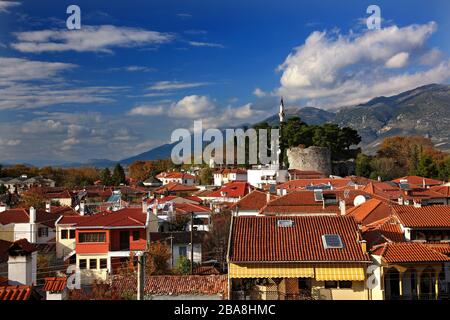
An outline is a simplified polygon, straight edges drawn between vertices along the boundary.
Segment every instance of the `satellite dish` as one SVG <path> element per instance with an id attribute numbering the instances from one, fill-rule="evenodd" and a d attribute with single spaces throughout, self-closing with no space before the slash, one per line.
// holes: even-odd
<path id="1" fill-rule="evenodd" d="M 366 202 L 366 198 L 362 195 L 359 195 L 355 197 L 353 203 L 355 207 L 356 207 Z"/>

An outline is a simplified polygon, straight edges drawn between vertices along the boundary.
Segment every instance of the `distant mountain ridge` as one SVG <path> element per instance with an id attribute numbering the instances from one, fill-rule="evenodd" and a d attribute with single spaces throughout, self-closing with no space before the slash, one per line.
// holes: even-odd
<path id="1" fill-rule="evenodd" d="M 306 123 L 311 124 L 336 123 L 341 126 L 348 126 L 356 129 L 362 138 L 361 146 L 365 152 L 374 152 L 381 141 L 386 137 L 397 135 L 419 135 L 431 138 L 437 148 L 446 151 L 450 151 L 450 85 L 436 84 L 431 84 L 420 87 L 389 97 L 380 96 L 363 103 L 353 106 L 340 107 L 333 111 L 310 107 L 293 107 L 287 108 L 286 113 L 287 118 L 298 116 Z M 75 166 L 90 166 L 103 167 L 112 166 L 118 163 L 128 165 L 137 160 L 153 160 L 169 158 L 174 144 L 161 145 L 146 152 L 118 161 L 113 161 L 106 159 L 94 159 L 84 163 L 65 163 L 59 165 L 64 167 Z M 260 122 L 266 121 L 271 125 L 278 124 L 278 115 L 274 115 Z M 244 124 L 238 127 L 250 126 Z"/>
<path id="2" fill-rule="evenodd" d="M 438 148 L 446 151 L 450 150 L 450 85 L 432 84 L 420 87 L 389 97 L 382 96 L 374 98 L 367 102 L 355 106 L 341 107 L 333 111 L 310 107 L 299 108 L 295 107 L 287 108 L 286 113 L 287 118 L 298 116 L 306 123 L 311 124 L 336 123 L 341 126 L 348 126 L 357 130 L 362 138 L 361 147 L 368 153 L 374 152 L 381 141 L 386 137 L 396 135 L 421 135 L 431 138 Z M 128 164 L 135 160 L 152 160 L 169 157 L 173 144 L 167 144 L 136 156 L 122 160 L 121 163 Z M 279 124 L 278 115 L 274 115 L 260 122 L 267 122 L 271 125 Z"/>

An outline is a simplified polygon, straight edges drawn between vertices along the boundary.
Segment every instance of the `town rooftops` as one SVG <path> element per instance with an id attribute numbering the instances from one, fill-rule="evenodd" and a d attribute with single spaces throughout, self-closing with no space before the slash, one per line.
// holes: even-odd
<path id="1" fill-rule="evenodd" d="M 277 186 L 277 189 L 295 190 L 296 189 L 305 189 L 312 186 L 325 186 L 327 185 L 331 187 L 336 188 L 347 186 L 353 183 L 350 178 L 322 178 L 320 179 L 302 179 L 292 180 L 281 184 Z"/>
<path id="2" fill-rule="evenodd" d="M 363 238 L 367 241 L 367 248 L 370 248 L 376 245 L 387 242 L 405 242 L 406 240 L 403 232 L 399 223 L 393 217 L 390 217 L 377 221 L 362 227 Z"/>
<path id="3" fill-rule="evenodd" d="M 154 190 L 154 193 L 160 194 L 169 193 L 193 192 L 199 190 L 197 187 L 184 185 L 176 182 L 169 182 L 169 183 Z"/>
<path id="4" fill-rule="evenodd" d="M 30 219 L 29 214 L 29 209 L 18 208 L 16 209 L 10 209 L 0 213 L 0 224 L 5 225 L 15 223 L 29 223 Z M 48 213 L 44 210 L 38 209 L 36 213 L 36 223 L 40 223 L 49 227 L 54 227 L 55 222 L 59 217 L 59 215 L 51 213 Z"/>
<path id="5" fill-rule="evenodd" d="M 370 257 L 364 253 L 358 240 L 358 226 L 352 217 L 342 216 L 241 216 L 233 218 L 229 253 L 229 261 L 234 262 L 315 262 L 357 262 L 370 263 Z M 325 248 L 324 239 L 325 235 L 336 235 L 340 237 L 342 248 Z"/>
<path id="6" fill-rule="evenodd" d="M 157 175 L 156 178 L 161 179 L 163 178 L 168 179 L 190 179 L 194 180 L 196 178 L 192 175 L 187 173 L 177 172 L 173 171 L 175 172 L 163 172 Z"/>
<path id="7" fill-rule="evenodd" d="M 258 190 L 254 190 L 248 194 L 241 199 L 235 204 L 232 207 L 233 209 L 258 211 L 262 209 L 267 203 L 267 193 Z M 278 196 L 273 194 L 270 195 L 270 200 L 274 200 L 274 199 L 278 198 Z"/>
<path id="8" fill-rule="evenodd" d="M 365 202 L 355 207 L 350 208 L 346 213 L 353 216 L 358 223 L 365 224 L 369 224 L 376 221 L 380 220 L 389 216 L 391 212 L 390 206 L 384 202 L 377 199 L 370 199 Z"/>
<path id="9" fill-rule="evenodd" d="M 142 208 L 126 208 L 116 211 L 107 211 L 82 219 L 77 224 L 78 229 L 94 228 L 107 229 L 125 227 L 145 227 L 147 215 L 143 213 Z"/>
<path id="10" fill-rule="evenodd" d="M 273 200 L 268 203 L 261 209 L 260 213 L 265 215 L 282 214 L 336 214 L 340 213 L 339 200 L 345 200 L 346 206 L 348 208 L 353 206 L 354 198 L 359 195 L 365 196 L 367 199 L 370 195 L 361 190 L 356 190 L 325 190 L 321 191 L 305 190 L 299 190 L 293 191 L 285 195 Z"/>
<path id="11" fill-rule="evenodd" d="M 427 186 L 432 186 L 439 185 L 443 184 L 443 181 L 438 180 L 434 179 L 417 176 L 405 176 L 392 180 L 392 181 L 398 184 L 400 184 L 402 180 L 407 180 L 407 183 L 412 185 L 421 186 L 424 184 Z"/>
<path id="12" fill-rule="evenodd" d="M 160 276 L 152 276 L 146 277 L 144 292 L 147 295 L 166 295 L 175 296 L 184 295 L 205 296 L 218 295 L 225 299 L 227 292 L 228 278 L 227 280 L 227 275 L 179 275 L 174 276 L 166 275 Z M 137 282 L 135 278 L 123 276 L 115 276 L 112 281 L 112 291 L 121 293 L 126 292 L 136 292 Z"/>
<path id="13" fill-rule="evenodd" d="M 417 228 L 450 228 L 450 206 L 440 205 L 423 206 L 418 208 L 413 206 L 402 205 L 402 206 L 396 204 L 393 208 L 393 212 L 400 222 L 400 223 L 406 227 Z"/>
<path id="14" fill-rule="evenodd" d="M 388 263 L 409 263 L 432 262 L 449 262 L 450 258 L 443 254 L 433 249 L 425 244 L 416 242 L 404 242 L 396 243 L 386 243 L 373 248 L 372 253 L 375 255 L 381 256 L 384 261 Z"/>
<path id="15" fill-rule="evenodd" d="M 250 184 L 245 181 L 235 181 L 224 184 L 221 188 L 210 193 L 207 197 L 215 198 L 219 198 L 223 197 L 228 198 L 238 198 L 243 197 L 253 190 L 253 188 Z"/>

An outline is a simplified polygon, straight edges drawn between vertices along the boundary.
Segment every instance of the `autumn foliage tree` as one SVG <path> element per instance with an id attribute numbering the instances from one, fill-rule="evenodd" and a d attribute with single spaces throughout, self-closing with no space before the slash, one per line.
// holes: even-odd
<path id="1" fill-rule="evenodd" d="M 165 244 L 161 242 L 155 242 L 151 243 L 146 253 L 146 275 L 164 275 L 171 274 L 171 269 L 169 263 L 171 256 L 170 248 Z"/>
<path id="2" fill-rule="evenodd" d="M 211 229 L 205 237 L 203 243 L 203 249 L 205 253 L 205 260 L 213 259 L 218 261 L 221 266 L 223 272 L 226 267 L 226 259 L 228 240 L 230 230 L 231 218 L 231 212 L 227 211 L 222 212 L 212 216 L 212 224 Z"/>

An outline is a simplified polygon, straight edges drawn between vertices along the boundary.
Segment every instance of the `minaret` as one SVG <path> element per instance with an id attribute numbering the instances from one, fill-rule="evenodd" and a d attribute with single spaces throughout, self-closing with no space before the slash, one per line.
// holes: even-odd
<path id="1" fill-rule="evenodd" d="M 282 96 L 281 99 L 279 109 L 279 114 L 280 130 L 280 134 L 278 144 L 277 157 L 277 161 L 278 167 L 279 169 L 281 165 L 282 167 L 282 152 L 280 144 L 281 142 L 281 127 L 285 120 L 284 104 Z"/>

